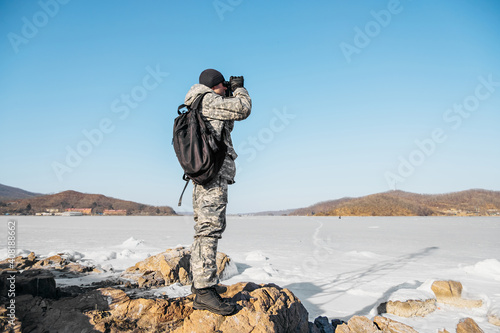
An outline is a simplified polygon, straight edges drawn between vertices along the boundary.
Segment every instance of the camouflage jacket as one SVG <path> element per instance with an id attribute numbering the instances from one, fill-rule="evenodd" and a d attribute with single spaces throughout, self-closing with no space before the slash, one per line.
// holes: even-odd
<path id="1" fill-rule="evenodd" d="M 225 131 L 225 140 L 228 147 L 228 151 L 219 175 L 230 183 L 234 183 L 234 179 L 236 171 L 235 160 L 237 156 L 232 143 L 231 135 L 234 125 L 234 121 L 244 120 L 251 114 L 251 98 L 245 88 L 237 88 L 233 93 L 233 97 L 224 97 L 219 95 L 205 85 L 199 84 L 194 84 L 186 95 L 184 104 L 191 105 L 198 95 L 208 92 L 203 98 L 201 106 L 201 114 L 206 120 L 208 126 L 213 132 L 219 141 L 221 139 L 222 131 Z"/>

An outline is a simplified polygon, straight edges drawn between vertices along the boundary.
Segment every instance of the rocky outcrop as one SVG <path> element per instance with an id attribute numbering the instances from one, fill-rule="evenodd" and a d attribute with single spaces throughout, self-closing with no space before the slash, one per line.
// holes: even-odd
<path id="1" fill-rule="evenodd" d="M 461 320 L 460 321 L 456 328 L 456 333 L 484 333 L 484 332 L 477 324 L 473 319 L 469 318 L 465 318 Z"/>
<path id="2" fill-rule="evenodd" d="M 193 310 L 192 305 L 193 295 L 176 298 L 131 298 L 125 290 L 110 287 L 87 291 L 75 296 L 50 299 L 29 294 L 17 296 L 16 324 L 23 327 L 23 331 L 36 333 L 49 332 L 133 332 L 137 333 L 158 332 L 194 333 L 199 332 L 226 332 L 230 333 L 245 332 L 309 332 L 308 313 L 300 301 L 289 290 L 270 284 L 239 283 L 228 287 L 222 297 L 228 298 L 237 304 L 238 309 L 234 315 L 225 317 L 202 310 Z M 0 307 L 0 313 L 5 313 L 5 307 Z M 6 324 L 0 320 L 0 326 Z"/>
<path id="3" fill-rule="evenodd" d="M 122 290 L 114 288 L 105 288 L 97 290 L 100 294 L 109 303 L 109 308 L 104 310 L 100 309 L 89 311 L 85 313 L 94 329 L 101 332 L 169 332 L 181 325 L 184 319 L 193 311 L 192 306 L 192 297 L 188 297 L 171 299 L 148 299 L 142 298 L 136 299 L 132 299 Z"/>
<path id="4" fill-rule="evenodd" d="M 377 309 L 379 314 L 387 313 L 402 317 L 413 317 L 418 316 L 423 317 L 436 310 L 437 308 L 436 302 L 462 308 L 474 308 L 481 307 L 484 303 L 480 300 L 472 300 L 462 298 L 462 293 L 463 287 L 461 283 L 456 281 L 434 281 L 431 288 L 436 298 L 431 298 L 423 300 L 392 301 L 385 302 L 379 305 Z"/>
<path id="5" fill-rule="evenodd" d="M 459 282 L 453 281 L 449 280 L 451 281 L 434 281 L 431 287 L 432 291 L 433 291 L 437 298 L 444 298 L 461 297 L 462 290 L 463 288 L 461 283 Z"/>
<path id="6" fill-rule="evenodd" d="M 484 303 L 480 300 L 474 300 L 466 299 L 462 298 L 462 292 L 463 288 L 461 283 L 456 281 L 435 281 L 431 287 L 432 290 L 436 296 L 437 302 L 449 305 L 456 307 L 465 308 L 474 308 L 481 307 Z"/>
<path id="7" fill-rule="evenodd" d="M 22 270 L 27 269 L 32 266 L 35 262 L 36 257 L 34 253 L 32 252 L 26 257 L 18 256 L 12 259 L 7 259 L 0 261 L 0 271 L 5 271 Z"/>
<path id="8" fill-rule="evenodd" d="M 353 316 L 348 322 L 348 323 L 337 326 L 335 333 L 358 333 L 362 332 L 365 333 L 369 333 L 382 332 L 372 321 L 365 317 L 361 316 Z"/>
<path id="9" fill-rule="evenodd" d="M 57 298 L 57 291 L 54 276 L 51 272 L 47 271 L 32 269 L 34 270 L 27 270 L 20 272 L 12 273 L 8 273 L 5 271 L 0 274 L 0 295 L 7 296 L 9 288 L 10 289 L 14 290 L 16 295 L 23 295 L 28 294 L 34 296 L 38 296 L 46 298 Z M 14 288 L 11 288 L 13 284 Z"/>
<path id="10" fill-rule="evenodd" d="M 308 313 L 300 301 L 287 289 L 281 288 L 273 284 L 238 283 L 229 287 L 222 297 L 229 298 L 238 305 L 238 312 L 232 316 L 225 317 L 211 313 L 207 311 L 193 311 L 184 321 L 182 326 L 172 332 L 179 333 L 204 332 L 229 332 L 233 333 L 244 332 L 274 332 L 279 333 L 308 332 Z"/>
<path id="11" fill-rule="evenodd" d="M 419 333 L 411 327 L 402 323 L 392 320 L 391 319 L 379 316 L 376 316 L 373 320 L 374 322 L 381 331 L 385 333 Z"/>
<path id="12" fill-rule="evenodd" d="M 91 273 L 102 273 L 102 270 L 94 265 L 89 264 L 85 264 L 81 261 L 77 260 L 72 260 L 71 256 L 64 253 L 57 254 L 43 259 L 37 257 L 35 253 L 31 252 L 27 257 L 19 256 L 15 257 L 13 260 L 7 259 L 0 262 L 0 272 L 5 271 L 37 270 L 48 270 L 59 275 L 62 274 L 75 275 Z"/>
<path id="13" fill-rule="evenodd" d="M 183 285 L 187 285 L 191 284 L 192 280 L 190 273 L 190 249 L 182 247 L 172 249 L 167 249 L 166 251 L 150 257 L 127 269 L 120 277 L 136 282 L 140 288 L 148 288 L 166 286 L 176 283 L 180 283 Z M 217 252 L 217 276 L 222 279 L 225 271 L 232 264 L 230 259 L 225 253 Z"/>
<path id="14" fill-rule="evenodd" d="M 93 309 L 108 309 L 107 299 L 99 293 L 95 291 L 90 291 L 75 297 L 65 297 L 58 299 L 52 299 L 39 297 L 34 297 L 28 294 L 22 295 L 16 297 L 16 325 L 22 327 L 22 332 L 40 333 L 49 332 L 66 332 L 70 333 L 79 332 L 93 332 L 94 328 L 90 323 L 88 317 L 83 314 Z"/>
<path id="15" fill-rule="evenodd" d="M 312 323 L 308 321 L 308 313 L 298 298 L 289 290 L 273 284 L 238 283 L 221 289 L 221 296 L 237 304 L 237 312 L 231 316 L 220 316 L 207 311 L 194 310 L 192 306 L 193 296 L 170 298 L 163 296 L 144 296 L 154 294 L 146 289 L 175 283 L 190 284 L 190 253 L 188 249 L 181 247 L 152 256 L 128 269 L 121 275 L 138 284 L 125 283 L 121 280 L 107 280 L 92 286 L 74 286 L 57 289 L 54 274 L 85 274 L 96 271 L 95 267 L 83 265 L 70 255 L 60 254 L 39 260 L 33 252 L 27 257 L 16 257 L 13 263 L 0 261 L 0 302 L 5 304 L 5 296 L 12 280 L 7 279 L 15 274 L 16 298 L 15 328 L 10 327 L 15 332 L 34 332 L 132 332 L 136 333 L 157 332 L 193 333 L 200 332 L 261 332 L 356 333 L 360 332 L 405 333 L 417 333 L 414 329 L 399 322 L 380 316 L 371 319 L 356 315 L 346 322 L 336 319 L 330 322 L 327 317 L 319 317 Z M 479 301 L 462 300 L 462 284 L 452 281 L 435 281 L 431 288 L 437 299 L 398 301 L 388 301 L 378 307 L 379 313 L 390 313 L 401 317 L 424 316 L 436 309 L 436 300 L 448 304 L 469 304 Z M 467 318 L 458 322 L 456 333 L 479 333 L 484 331 L 471 319 Z M 233 265 L 229 257 L 222 253 L 218 253 L 218 274 L 221 279 Z M 6 330 L 8 309 L 4 305 L 0 307 L 0 330 Z M 499 320 L 492 309 L 489 319 L 492 323 Z"/>
<path id="16" fill-rule="evenodd" d="M 218 332 L 308 332 L 307 312 L 301 303 L 289 290 L 273 285 L 258 285 L 251 283 L 240 283 L 229 287 L 223 297 L 230 298 L 238 304 L 238 312 L 232 316 L 225 317 L 206 311 L 192 310 L 192 296 L 172 299 L 131 299 L 124 291 L 114 288 L 105 288 L 90 292 L 75 298 L 45 303 L 45 310 L 33 310 L 26 313 L 20 318 L 23 323 L 27 318 L 30 324 L 39 321 L 40 325 L 40 331 L 54 329 L 56 313 L 61 318 L 67 318 L 71 314 L 81 324 L 83 313 L 87 318 L 87 323 L 80 327 L 87 327 L 102 332 L 205 332 L 209 331 Z M 31 297 L 25 303 L 31 303 L 31 309 L 40 308 L 39 300 Z M 96 302 L 95 309 L 93 304 L 77 303 L 90 298 Z M 40 312 L 45 312 L 44 317 L 52 318 L 50 326 L 47 319 L 41 318 Z M 63 310 L 62 301 L 66 306 L 68 314 Z"/>
<path id="17" fill-rule="evenodd" d="M 376 316 L 373 321 L 364 316 L 353 316 L 347 323 L 343 323 L 335 327 L 328 323 L 328 318 L 324 317 L 318 317 L 313 323 L 309 323 L 309 333 L 328 333 L 332 332 L 339 333 L 417 333 L 419 332 L 409 326 L 394 320 L 380 316 Z M 456 333 L 485 333 L 472 318 L 464 318 L 457 324 Z M 438 330 L 438 333 L 450 333 L 446 329 Z"/>
<path id="18" fill-rule="evenodd" d="M 436 299 L 428 299 L 426 300 L 408 300 L 403 302 L 401 301 L 390 301 L 382 303 L 377 309 L 379 314 L 387 313 L 395 315 L 401 317 L 414 317 L 416 316 L 423 317 L 432 312 L 436 310 Z"/>
<path id="19" fill-rule="evenodd" d="M 389 333 L 419 333 L 409 326 L 391 319 L 379 316 L 377 316 L 372 320 L 362 316 L 353 316 L 347 323 L 337 319 L 332 320 L 331 325 L 328 321 L 328 317 L 319 317 L 315 319 L 314 323 L 309 323 L 309 333 L 358 333 L 363 332 L 370 333 L 374 332 Z"/>
<path id="20" fill-rule="evenodd" d="M 490 313 L 488 316 L 488 322 L 496 326 L 500 326 L 500 317 L 498 315 Z"/>
<path id="21" fill-rule="evenodd" d="M 335 328 L 333 326 L 329 321 L 327 317 L 323 316 L 318 316 L 314 321 L 314 323 L 311 323 L 309 326 L 311 333 L 317 333 L 315 332 L 322 333 L 334 333 Z"/>

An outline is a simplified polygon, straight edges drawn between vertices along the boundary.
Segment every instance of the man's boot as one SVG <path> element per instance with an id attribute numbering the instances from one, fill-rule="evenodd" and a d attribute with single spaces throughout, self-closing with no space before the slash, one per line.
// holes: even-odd
<path id="1" fill-rule="evenodd" d="M 217 285 L 213 285 L 216 291 L 219 295 L 225 293 L 227 290 L 227 286 L 219 284 L 215 284 Z M 191 286 L 191 293 L 195 295 L 197 290 L 194 286 L 194 282 Z"/>
<path id="2" fill-rule="evenodd" d="M 215 287 L 212 286 L 207 288 L 195 289 L 196 293 L 195 298 L 193 302 L 193 308 L 199 310 L 207 310 L 214 313 L 226 316 L 234 313 L 236 309 L 235 305 L 225 302 L 216 291 Z"/>

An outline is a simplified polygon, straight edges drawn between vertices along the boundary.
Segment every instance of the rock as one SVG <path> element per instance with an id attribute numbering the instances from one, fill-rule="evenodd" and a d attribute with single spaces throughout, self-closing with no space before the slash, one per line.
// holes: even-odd
<path id="1" fill-rule="evenodd" d="M 106 298 L 109 304 L 109 311 L 93 310 L 86 313 L 95 329 L 101 332 L 169 332 L 183 333 L 210 332 L 226 332 L 230 333 L 245 332 L 309 332 L 307 312 L 301 303 L 290 291 L 271 284 L 265 285 L 259 285 L 252 283 L 239 283 L 228 287 L 222 297 L 231 298 L 233 302 L 237 302 L 239 308 L 237 313 L 226 317 L 202 310 L 193 310 L 192 305 L 193 295 L 172 299 L 132 299 L 122 290 L 111 288 L 103 288 L 98 290 L 102 296 Z"/>
<path id="2" fill-rule="evenodd" d="M 92 265 L 88 266 L 73 262 L 69 262 L 64 268 L 62 272 L 76 274 L 99 273 L 103 273 L 103 271 Z"/>
<path id="3" fill-rule="evenodd" d="M 462 290 L 463 288 L 461 283 L 456 281 L 436 281 L 432 284 L 431 288 L 435 295 L 438 302 L 449 305 L 462 308 L 474 308 L 481 307 L 484 303 L 480 300 L 471 300 L 462 298 Z"/>
<path id="4" fill-rule="evenodd" d="M 38 261 L 31 267 L 35 269 L 52 268 L 60 270 L 64 269 L 64 268 L 69 262 L 69 261 L 59 255 L 55 255 Z"/>
<path id="5" fill-rule="evenodd" d="M 11 285 L 11 281 L 15 283 L 15 295 L 23 295 L 27 294 L 35 296 L 39 296 L 49 298 L 57 298 L 57 290 L 54 275 L 47 271 L 41 270 L 25 270 L 20 273 L 10 274 L 3 272 L 0 276 L 0 287 L 1 295 L 7 295 Z"/>
<path id="6" fill-rule="evenodd" d="M 466 319 L 461 319 L 459 323 L 457 324 L 456 333 L 484 333 L 484 332 L 477 324 L 473 319 L 469 318 L 464 318 Z"/>
<path id="7" fill-rule="evenodd" d="M 80 263 L 69 260 L 71 259 L 65 258 L 65 254 L 59 254 L 43 259 L 37 260 L 35 253 L 32 252 L 26 257 L 19 256 L 14 259 L 14 270 L 49 270 L 56 273 L 67 273 L 77 275 L 89 273 L 101 273 L 102 271 L 92 265 L 83 265 Z M 9 259 L 0 261 L 0 272 L 5 271 L 13 271 L 9 266 Z"/>
<path id="8" fill-rule="evenodd" d="M 308 317 L 308 313 L 300 301 L 287 289 L 283 289 L 273 284 L 238 283 L 229 287 L 222 297 L 231 298 L 233 302 L 237 302 L 239 310 L 235 315 L 225 317 L 206 311 L 193 311 L 184 321 L 183 325 L 172 332 L 178 333 L 207 332 L 225 332 L 229 333 L 248 332 L 281 332 L 285 333 L 300 332 L 309 332 Z"/>
<path id="9" fill-rule="evenodd" d="M 497 315 L 493 314 L 489 314 L 488 317 L 488 322 L 496 326 L 500 326 L 500 319 Z"/>
<path id="10" fill-rule="evenodd" d="M 225 272 L 228 270 L 229 266 L 233 264 L 231 261 L 230 257 L 225 254 L 221 252 L 218 252 L 217 255 L 216 259 L 217 263 L 217 276 L 221 279 L 226 279 L 230 277 L 231 276 L 225 276 Z"/>
<path id="11" fill-rule="evenodd" d="M 354 316 L 349 320 L 347 324 L 343 324 L 336 327 L 335 333 L 370 333 L 381 332 L 373 322 L 367 318 L 362 316 Z"/>
<path id="12" fill-rule="evenodd" d="M 190 250 L 183 247 L 179 247 L 174 249 L 169 249 L 154 256 L 148 258 L 127 269 L 120 277 L 137 282 L 140 288 L 145 288 L 167 286 L 176 283 L 180 283 L 183 285 L 188 285 L 192 283 L 190 272 Z M 217 252 L 217 275 L 221 279 L 224 271 L 230 262 L 230 258 L 222 252 Z"/>
<path id="13" fill-rule="evenodd" d="M 380 329 L 385 333 L 419 333 L 411 327 L 402 323 L 392 320 L 391 319 L 379 316 L 376 316 L 373 320 L 374 322 L 378 327 Z"/>
<path id="14" fill-rule="evenodd" d="M 184 247 L 180 247 L 175 249 L 169 249 L 154 256 L 149 257 L 126 270 L 121 276 L 121 277 L 138 282 L 139 287 L 157 287 L 172 284 L 178 282 L 185 285 L 192 283 L 188 276 L 186 276 L 185 271 L 189 271 L 190 251 Z M 182 267 L 182 273 L 180 273 Z"/>
<path id="15" fill-rule="evenodd" d="M 26 269 L 30 267 L 34 264 L 36 256 L 32 251 L 27 257 L 18 256 L 13 259 L 13 260 L 9 258 L 4 260 L 0 261 L 0 272 L 8 270 L 8 271 L 17 270 L 22 270 Z"/>
<path id="16" fill-rule="evenodd" d="M 320 333 L 334 333 L 334 329 L 332 325 L 329 322 L 328 318 L 323 316 L 319 316 L 321 317 L 317 317 L 314 321 L 314 324 L 318 329 Z"/>
<path id="17" fill-rule="evenodd" d="M 449 298 L 445 299 L 441 298 L 442 299 L 438 299 L 438 302 L 456 307 L 461 308 L 477 308 L 482 307 L 483 303 L 482 300 L 472 300 L 460 298 Z"/>
<path id="18" fill-rule="evenodd" d="M 436 296 L 438 298 L 461 297 L 462 290 L 463 288 L 461 283 L 456 281 L 434 281 L 431 287 L 432 290 Z"/>
<path id="19" fill-rule="evenodd" d="M 335 330 L 326 317 L 318 317 L 313 324 L 308 322 L 308 313 L 300 301 L 289 290 L 272 284 L 238 283 L 226 287 L 226 291 L 220 295 L 237 304 L 237 312 L 231 316 L 221 316 L 202 310 L 193 310 L 192 305 L 194 295 L 170 299 L 166 298 L 132 298 L 123 290 L 113 287 L 107 287 L 89 291 L 82 288 L 80 294 L 54 299 L 34 297 L 30 293 L 16 297 L 18 324 L 23 326 L 23 331 L 36 333 L 49 332 L 116 332 L 156 333 L 161 332 L 190 333 L 204 332 L 235 333 L 257 332 L 266 333 L 307 333 L 335 332 L 346 333 L 372 333 L 379 332 L 402 333 L 415 333 L 409 326 L 378 316 L 375 321 L 380 328 L 366 317 L 354 316 L 347 324 L 337 320 L 331 321 L 338 325 Z M 6 312 L 0 308 L 0 315 Z M 45 275 L 50 272 L 42 271 Z"/>
<path id="20" fill-rule="evenodd" d="M 151 272 L 146 272 L 141 276 L 139 277 L 137 282 L 138 282 L 139 287 L 144 288 L 149 288 L 161 286 L 165 285 L 165 281 L 161 272 L 159 271 L 155 271 Z"/>
<path id="21" fill-rule="evenodd" d="M 18 295 L 29 294 L 34 296 L 38 296 L 48 298 L 57 298 L 57 292 L 55 280 L 54 275 L 47 271 L 37 270 L 27 270 L 16 276 L 16 294 Z"/>
<path id="22" fill-rule="evenodd" d="M 109 306 L 109 311 L 94 310 L 86 313 L 95 329 L 101 332 L 167 332 L 181 325 L 183 320 L 193 311 L 191 304 L 192 298 L 188 297 L 172 299 L 130 299 L 123 290 L 111 288 L 104 288 L 97 290 L 108 300 Z"/>
<path id="23" fill-rule="evenodd" d="M 79 332 L 95 332 L 94 328 L 89 321 L 89 319 L 84 313 L 87 311 L 107 310 L 108 306 L 107 299 L 97 291 L 93 291 L 73 297 L 67 297 L 55 300 L 27 295 L 23 295 L 16 297 L 16 314 L 22 324 L 23 332 L 31 332 L 35 333 L 52 332 L 68 333 Z"/>
<path id="24" fill-rule="evenodd" d="M 441 330 L 439 330 L 438 333 L 451 333 L 445 329 Z"/>
<path id="25" fill-rule="evenodd" d="M 338 319 L 333 319 L 331 323 L 334 330 L 335 332 L 336 327 L 343 324 L 346 324 L 346 322 L 342 320 Z"/>
<path id="26" fill-rule="evenodd" d="M 423 317 L 432 312 L 436 310 L 436 299 L 428 299 L 426 300 L 408 300 L 404 302 L 398 301 L 389 301 L 380 305 L 377 309 L 379 314 L 387 313 L 395 315 L 401 317 L 413 317 L 418 316 Z"/>
<path id="27" fill-rule="evenodd" d="M 27 258 L 27 260 L 34 263 L 36 260 L 36 256 L 34 252 L 30 252 L 30 253 Z"/>
<path id="28" fill-rule="evenodd" d="M 321 333 L 320 329 L 314 324 L 314 323 L 310 322 L 308 324 L 308 331 L 306 332 L 311 333 Z"/>
<path id="29" fill-rule="evenodd" d="M 17 317 L 15 315 L 15 308 L 12 308 L 12 313 L 11 310 L 6 308 L 10 304 L 5 304 L 7 305 L 1 305 L 0 308 L 0 332 L 17 333 L 21 333 L 21 323 Z"/>

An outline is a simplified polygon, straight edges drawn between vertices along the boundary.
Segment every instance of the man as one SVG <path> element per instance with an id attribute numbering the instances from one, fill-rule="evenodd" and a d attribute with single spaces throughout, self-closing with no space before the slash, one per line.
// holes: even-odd
<path id="1" fill-rule="evenodd" d="M 234 125 L 234 121 L 245 120 L 251 113 L 251 100 L 247 91 L 243 86 L 243 77 L 232 77 L 230 83 L 233 97 L 225 97 L 226 88 L 223 84 L 225 80 L 223 76 L 219 71 L 212 69 L 207 69 L 200 74 L 199 83 L 192 86 L 185 98 L 184 104 L 191 105 L 197 96 L 206 93 L 201 102 L 201 114 L 206 121 L 208 128 L 215 133 L 217 140 L 223 139 L 227 146 L 227 152 L 222 166 L 217 176 L 206 185 L 194 184 L 193 193 L 193 206 L 195 225 L 195 233 L 191 251 L 191 269 L 193 277 L 192 289 L 196 295 L 193 304 L 193 308 L 208 310 L 217 314 L 230 315 L 235 311 L 235 306 L 224 301 L 217 292 L 216 287 L 218 285 L 216 259 L 218 241 L 226 227 L 226 209 L 228 193 L 228 184 L 233 184 L 236 170 L 234 161 L 237 156 L 232 144 L 231 135 Z"/>

